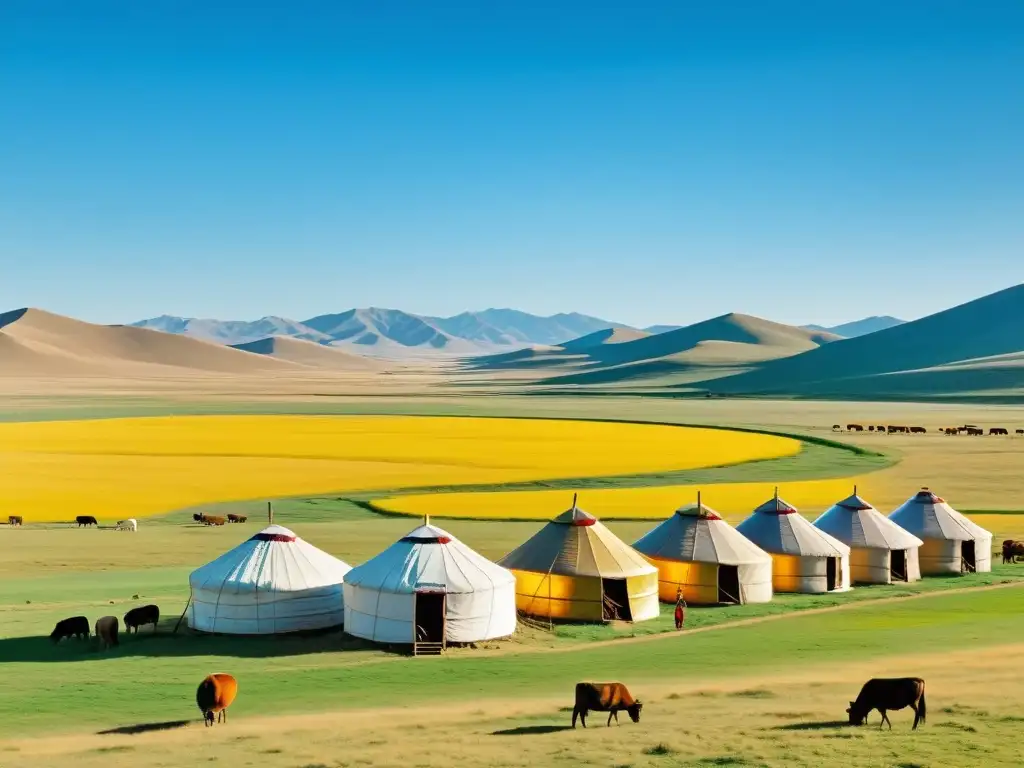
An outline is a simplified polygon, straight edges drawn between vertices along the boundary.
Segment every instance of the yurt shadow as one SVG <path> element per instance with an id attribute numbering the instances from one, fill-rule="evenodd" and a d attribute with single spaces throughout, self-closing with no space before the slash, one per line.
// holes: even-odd
<path id="1" fill-rule="evenodd" d="M 228 658 L 268 658 L 367 650 L 373 645 L 347 635 L 339 628 L 290 633 L 283 635 L 221 635 L 195 632 L 183 629 L 174 635 L 172 621 L 167 629 L 163 625 L 158 633 L 121 634 L 119 645 L 107 650 L 101 650 L 93 637 L 87 641 L 65 640 L 55 646 L 47 635 L 1 638 L 0 643 L 0 657 L 6 662 L 49 663 L 70 663 L 132 657 L 164 658 L 210 656 Z"/>

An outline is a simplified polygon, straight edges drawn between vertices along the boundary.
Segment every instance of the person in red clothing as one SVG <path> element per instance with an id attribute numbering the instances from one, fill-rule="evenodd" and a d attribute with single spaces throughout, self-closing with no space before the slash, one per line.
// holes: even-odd
<path id="1" fill-rule="evenodd" d="M 676 629 L 680 631 L 683 627 L 685 616 L 685 610 L 686 606 L 681 587 L 677 591 L 677 598 L 674 615 Z"/>

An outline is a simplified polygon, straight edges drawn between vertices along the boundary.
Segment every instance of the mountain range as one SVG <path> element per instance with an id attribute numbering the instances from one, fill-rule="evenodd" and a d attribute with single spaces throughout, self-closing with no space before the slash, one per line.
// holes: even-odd
<path id="1" fill-rule="evenodd" d="M 869 334 L 905 323 L 906 321 L 890 316 L 873 316 L 866 318 L 830 327 L 825 327 L 818 325 L 807 325 L 803 327 L 809 330 L 824 331 L 848 338 L 852 338 Z"/>
<path id="2" fill-rule="evenodd" d="M 645 335 L 661 335 L 682 330 L 682 325 L 658 325 L 639 329 L 604 319 L 577 313 L 562 313 L 544 317 L 512 309 L 491 309 L 463 313 L 450 317 L 422 316 L 400 310 L 370 307 L 351 309 L 341 313 L 320 315 L 299 321 L 276 316 L 267 316 L 254 321 L 243 321 L 188 318 L 165 315 L 135 322 L 134 326 L 235 346 L 247 344 L 272 337 L 285 337 L 352 349 L 364 355 L 401 356 L 414 352 L 424 355 L 471 356 L 538 346 L 559 346 L 613 328 Z M 901 322 L 893 318 L 875 317 L 830 329 L 807 325 L 806 330 L 845 336 L 856 336 Z"/>

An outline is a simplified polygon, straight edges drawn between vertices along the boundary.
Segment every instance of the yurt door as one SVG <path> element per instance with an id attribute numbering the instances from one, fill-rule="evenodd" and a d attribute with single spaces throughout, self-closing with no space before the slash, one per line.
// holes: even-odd
<path id="1" fill-rule="evenodd" d="M 890 577 L 891 581 L 908 581 L 906 562 L 906 550 L 892 550 L 890 556 L 891 560 L 890 571 Z"/>
<path id="2" fill-rule="evenodd" d="M 602 579 L 603 615 L 604 621 L 632 621 L 631 611 L 629 601 L 626 579 Z"/>
<path id="3" fill-rule="evenodd" d="M 962 544 L 962 572 L 972 573 L 976 571 L 976 564 L 975 541 L 964 541 Z"/>
<path id="4" fill-rule="evenodd" d="M 837 587 L 838 558 L 828 557 L 826 566 L 827 572 L 827 591 L 834 591 Z"/>
<path id="5" fill-rule="evenodd" d="M 436 649 L 438 653 L 445 645 L 445 630 L 446 596 L 444 592 L 432 591 L 417 591 L 415 597 L 415 638 L 414 645 L 416 653 Z"/>
<path id="6" fill-rule="evenodd" d="M 720 565 L 718 568 L 718 602 L 725 604 L 741 604 L 738 571 L 738 566 L 728 566 Z"/>

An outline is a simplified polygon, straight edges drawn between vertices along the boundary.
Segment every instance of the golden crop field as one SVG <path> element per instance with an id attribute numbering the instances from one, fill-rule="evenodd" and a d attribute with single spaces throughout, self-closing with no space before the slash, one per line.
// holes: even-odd
<path id="1" fill-rule="evenodd" d="M 682 505 L 695 502 L 700 490 L 703 503 L 734 520 L 742 519 L 756 507 L 772 497 L 776 486 L 772 483 L 756 482 L 701 485 L 675 485 L 604 489 L 583 489 L 579 491 L 579 506 L 600 518 L 610 519 L 665 518 Z M 550 519 L 571 506 L 573 490 L 543 490 L 508 492 L 467 492 L 405 495 L 374 500 L 374 505 L 386 511 L 413 516 L 431 515 L 458 518 L 538 520 Z M 851 494 L 854 484 L 858 484 L 858 492 L 869 499 L 873 481 L 868 478 L 843 478 L 791 482 L 779 487 L 780 496 L 793 505 L 808 512 L 821 511 Z"/>
<path id="2" fill-rule="evenodd" d="M 684 470 L 796 455 L 802 446 L 798 440 L 759 434 L 666 426 L 555 420 L 386 416 L 173 416 L 163 417 L 0 424 L 0 514 L 23 514 L 28 522 L 67 520 L 86 513 L 103 520 L 144 516 L 207 503 L 347 491 L 592 477 Z"/>

